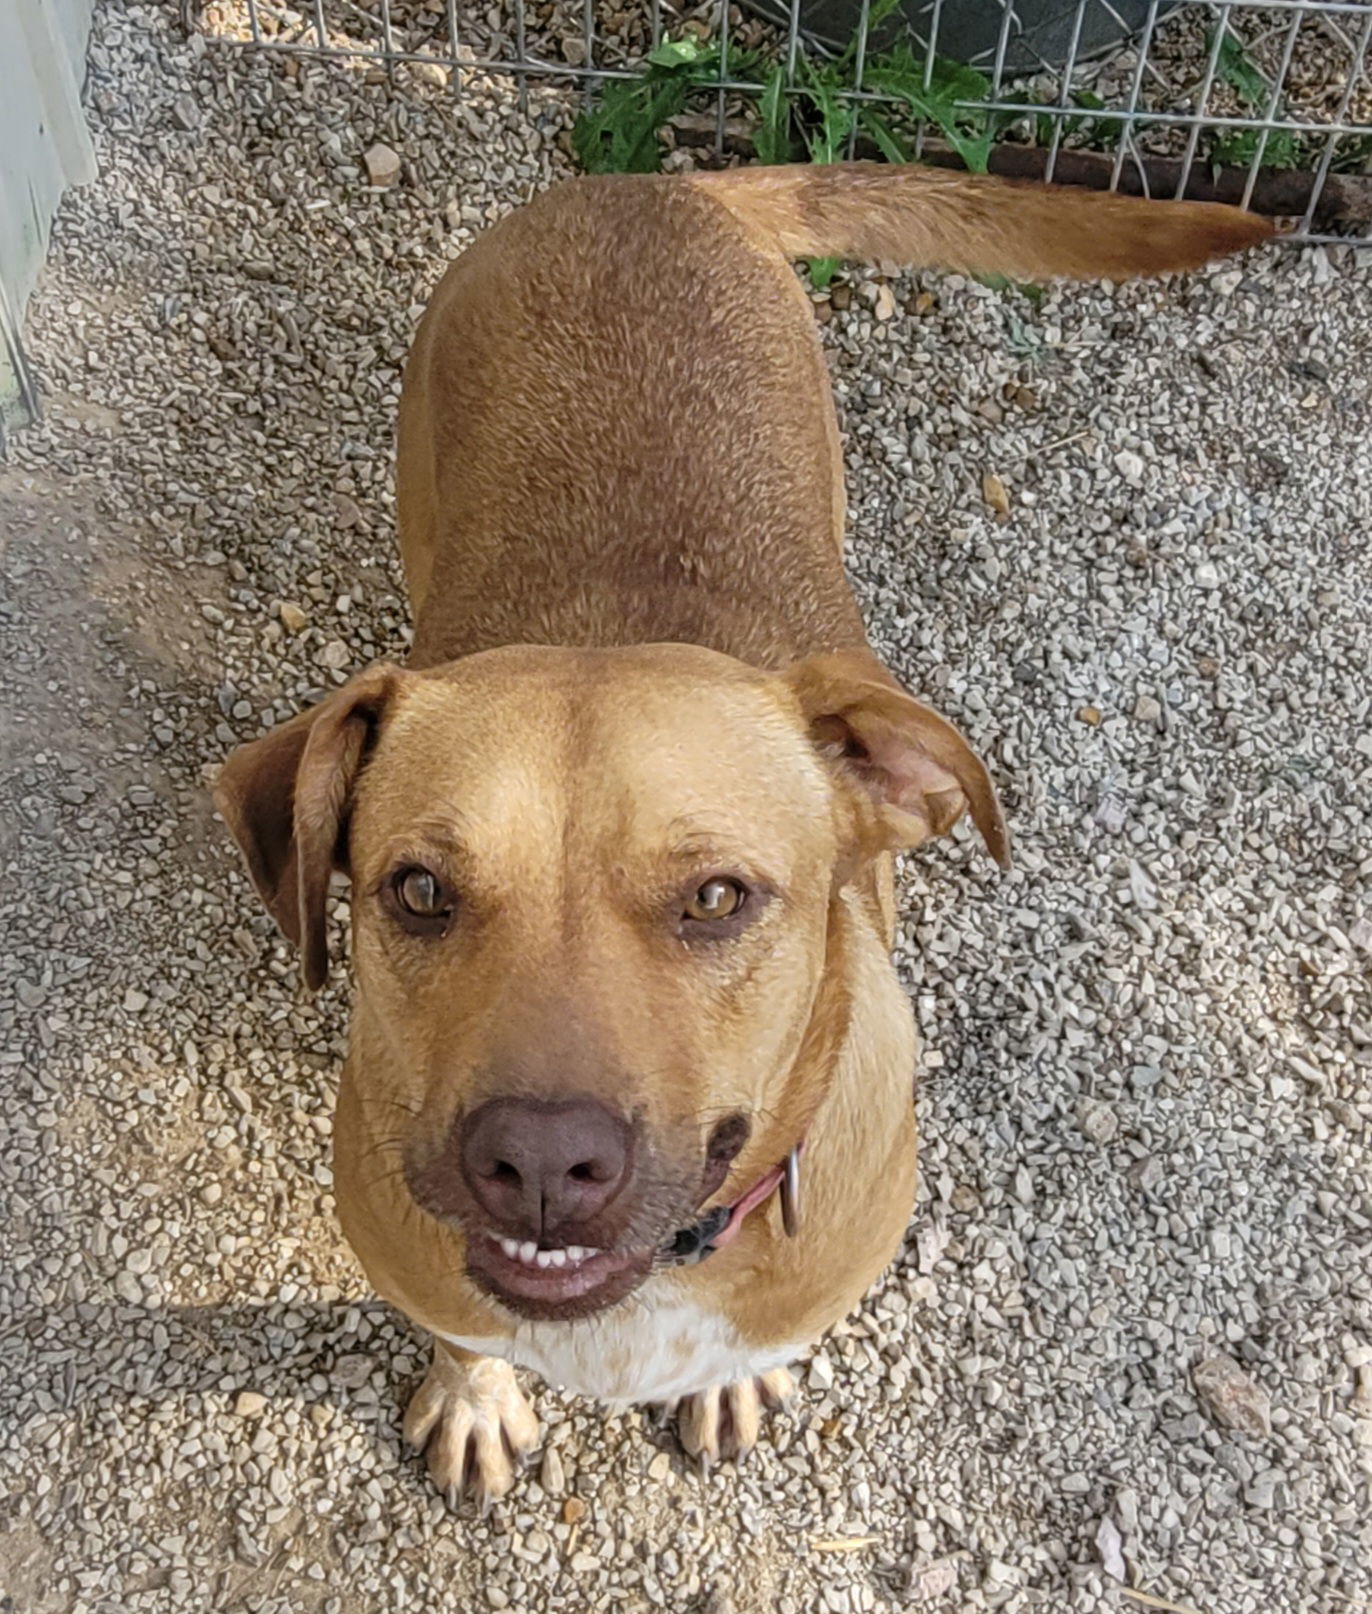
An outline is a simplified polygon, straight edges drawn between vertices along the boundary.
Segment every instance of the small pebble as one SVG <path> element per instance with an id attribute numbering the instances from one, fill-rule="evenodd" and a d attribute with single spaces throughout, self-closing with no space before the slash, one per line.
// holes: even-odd
<path id="1" fill-rule="evenodd" d="M 1160 1161 L 1154 1156 L 1146 1156 L 1132 1163 L 1127 1174 L 1132 1186 L 1144 1193 L 1153 1193 L 1163 1180 L 1163 1169 Z"/>
<path id="2" fill-rule="evenodd" d="M 369 185 L 376 188 L 387 188 L 396 184 L 401 175 L 401 159 L 393 149 L 378 142 L 367 150 L 363 159 Z"/>
<path id="3" fill-rule="evenodd" d="M 1132 451 L 1125 450 L 1117 453 L 1114 458 L 1114 463 L 1121 476 L 1132 485 L 1137 486 L 1141 484 L 1145 467 L 1145 463 L 1141 456 Z"/>
<path id="4" fill-rule="evenodd" d="M 1078 1121 L 1083 1133 L 1091 1142 L 1104 1145 L 1116 1138 L 1119 1128 L 1119 1121 L 1116 1112 L 1107 1105 L 1096 1101 L 1086 1101 L 1078 1111 Z"/>
<path id="5" fill-rule="evenodd" d="M 1192 1382 L 1202 1403 L 1220 1426 L 1258 1437 L 1266 1436 L 1271 1426 L 1270 1400 L 1265 1390 L 1226 1353 L 1216 1352 L 1200 1360 L 1192 1370 Z"/>
<path id="6" fill-rule="evenodd" d="M 1009 517 L 1010 512 L 1010 503 L 1008 491 L 1000 477 L 987 471 L 982 477 L 981 484 L 983 501 L 1001 518 Z"/>

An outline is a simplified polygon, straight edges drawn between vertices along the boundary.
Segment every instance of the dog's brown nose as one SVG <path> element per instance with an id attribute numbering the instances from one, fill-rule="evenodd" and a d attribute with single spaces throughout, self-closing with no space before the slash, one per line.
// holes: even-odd
<path id="1" fill-rule="evenodd" d="M 630 1126 L 603 1104 L 589 1099 L 555 1102 L 498 1098 L 479 1107 L 464 1121 L 460 1147 L 461 1171 L 474 1197 L 501 1229 L 538 1239 L 594 1217 L 610 1203 L 626 1181 L 631 1169 Z"/>

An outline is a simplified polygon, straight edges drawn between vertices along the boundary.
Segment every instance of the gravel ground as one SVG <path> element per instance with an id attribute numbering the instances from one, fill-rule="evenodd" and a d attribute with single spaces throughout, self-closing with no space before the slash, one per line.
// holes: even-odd
<path id="1" fill-rule="evenodd" d="M 399 1440 L 399 1406 L 421 1372 L 424 1342 L 368 1293 L 334 1229 L 326 1137 L 347 989 L 309 1003 L 211 814 L 205 787 L 228 747 L 406 639 L 389 492 L 397 369 L 425 291 L 473 231 L 564 170 L 565 101 L 475 85 L 462 108 L 422 75 L 390 91 L 342 68 L 286 68 L 180 36 L 172 8 L 99 7 L 90 94 L 104 177 L 66 205 L 31 327 L 50 410 L 1 471 L 0 854 L 6 948 L 0 959 L 0 1160 L 7 1258 L 0 1276 L 0 1607 L 30 1612 L 663 1609 L 679 1614 L 1172 1608 L 1215 1614 L 1358 1614 L 1372 1606 L 1372 863 L 1370 269 L 1346 256 L 1275 254 L 1168 286 L 1049 294 L 1038 306 L 951 278 L 856 276 L 818 309 L 848 432 L 853 572 L 892 667 L 964 725 L 994 761 L 1018 837 L 1017 871 L 998 878 L 964 835 L 911 866 L 901 962 L 926 1038 L 924 1189 L 906 1252 L 864 1309 L 807 1366 L 799 1410 L 743 1468 L 698 1477 L 650 1420 L 539 1392 L 548 1452 L 513 1499 L 482 1523 L 449 1514 Z M 361 154 L 380 138 L 404 159 L 395 189 L 364 189 Z"/>

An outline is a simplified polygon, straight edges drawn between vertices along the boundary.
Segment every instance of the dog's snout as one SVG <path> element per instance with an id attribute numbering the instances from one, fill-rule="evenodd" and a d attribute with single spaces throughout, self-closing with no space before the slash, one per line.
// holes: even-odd
<path id="1" fill-rule="evenodd" d="M 555 1103 L 517 1099 L 496 1099 L 473 1111 L 463 1123 L 460 1147 L 461 1170 L 471 1194 L 500 1228 L 537 1239 L 590 1219 L 602 1212 L 618 1194 L 631 1172 L 631 1133 L 627 1122 L 597 1100 L 585 1099 Z"/>

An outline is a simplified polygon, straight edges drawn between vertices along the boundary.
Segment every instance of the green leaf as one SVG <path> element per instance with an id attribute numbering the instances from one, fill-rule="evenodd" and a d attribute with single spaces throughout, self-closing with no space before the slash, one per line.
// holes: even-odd
<path id="1" fill-rule="evenodd" d="M 1035 119 L 1035 141 L 1040 146 L 1052 145 L 1055 124 L 1060 126 L 1062 138 L 1080 134 L 1087 135 L 1095 130 L 1097 120 L 1088 117 L 1065 115 L 1060 105 L 1043 101 L 1043 106 L 1053 105 L 1054 110 L 1038 114 Z M 1090 91 L 1073 91 L 1071 98 L 1072 104 L 1079 108 L 1090 110 L 1104 109 L 1104 102 Z"/>
<path id="2" fill-rule="evenodd" d="M 912 159 L 910 154 L 893 131 L 888 123 L 877 110 L 868 103 L 863 103 L 858 112 L 859 124 L 870 136 L 888 162 L 899 164 L 909 163 Z"/>
<path id="3" fill-rule="evenodd" d="M 868 36 L 869 42 L 885 21 L 902 7 L 904 0 L 873 0 L 868 13 Z M 851 76 L 849 71 L 855 64 L 861 30 L 859 26 L 854 29 L 844 50 L 837 60 L 836 65 L 845 80 Z"/>
<path id="4" fill-rule="evenodd" d="M 841 263 L 839 258 L 817 258 L 808 260 L 807 270 L 811 284 L 816 290 L 823 290 L 830 284 Z"/>
<path id="5" fill-rule="evenodd" d="M 929 93 L 950 105 L 958 101 L 979 102 L 991 98 L 991 81 L 982 73 L 966 65 L 941 58 L 935 58 L 930 80 Z M 971 118 L 980 118 L 985 115 L 978 111 L 966 110 L 960 115 Z"/>
<path id="6" fill-rule="evenodd" d="M 866 87 L 904 102 L 916 116 L 935 124 L 971 171 L 985 173 L 998 125 L 985 112 L 957 105 L 961 101 L 974 101 L 987 95 L 991 86 L 985 76 L 966 66 L 936 58 L 925 86 L 925 65 L 907 45 L 898 46 L 873 63 L 865 75 Z"/>
<path id="7" fill-rule="evenodd" d="M 597 105 L 582 114 L 573 126 L 572 141 L 579 160 L 587 172 L 653 173 L 661 170 L 660 128 L 685 107 L 690 86 L 686 77 L 674 74 L 665 78 L 607 83 Z"/>
<path id="8" fill-rule="evenodd" d="M 973 277 L 989 289 L 1003 293 L 1018 292 L 1036 307 L 1041 304 L 1046 294 L 1046 289 L 1037 283 L 1017 281 L 997 272 L 984 272 Z"/>
<path id="9" fill-rule="evenodd" d="M 1209 155 L 1214 164 L 1244 167 L 1257 163 L 1261 169 L 1288 169 L 1300 167 L 1307 159 L 1302 140 L 1291 130 L 1270 131 L 1264 141 L 1261 131 L 1239 129 L 1217 132 L 1210 142 Z M 1239 38 L 1226 27 L 1219 36 L 1216 63 L 1218 75 L 1236 94 L 1246 110 L 1266 113 L 1270 105 L 1278 116 L 1285 116 L 1285 105 L 1280 97 L 1273 99 L 1274 85 L 1251 60 Z M 1216 37 L 1212 30 L 1208 38 L 1209 45 L 1214 49 Z"/>
<path id="10" fill-rule="evenodd" d="M 674 40 L 665 38 L 651 51 L 646 59 L 651 66 L 674 68 L 697 64 L 713 52 L 713 47 L 707 46 L 694 36 L 688 35 Z"/>
<path id="11" fill-rule="evenodd" d="M 685 108 L 691 89 L 713 80 L 720 61 L 718 46 L 689 36 L 676 40 L 663 39 L 650 55 L 641 78 L 606 82 L 595 105 L 583 112 L 573 126 L 571 142 L 586 172 L 658 172 L 662 155 L 658 131 Z"/>
<path id="12" fill-rule="evenodd" d="M 1014 354 L 1032 364 L 1036 363 L 1042 354 L 1043 344 L 1042 339 L 1037 329 L 1027 325 L 1012 311 L 1007 313 L 1007 348 Z"/>
<path id="13" fill-rule="evenodd" d="M 797 93 L 812 104 L 818 116 L 818 127 L 812 126 L 807 120 L 803 134 L 811 161 L 821 164 L 828 164 L 841 160 L 844 144 L 852 130 L 854 116 L 852 103 L 838 98 L 839 85 L 832 68 L 821 69 L 802 58 L 798 63 L 802 80 Z"/>
<path id="14" fill-rule="evenodd" d="M 1270 132 L 1264 146 L 1259 130 L 1231 130 L 1216 134 L 1211 144 L 1209 155 L 1212 161 L 1222 166 L 1249 167 L 1258 157 L 1261 146 L 1260 169 L 1291 169 L 1301 166 L 1302 156 L 1300 142 L 1292 131 L 1280 130 Z"/>
<path id="15" fill-rule="evenodd" d="M 869 35 L 874 31 L 893 14 L 903 7 L 904 0 L 875 0 L 870 7 L 868 19 Z M 855 40 L 857 31 L 853 33 Z"/>
<path id="16" fill-rule="evenodd" d="M 755 150 L 759 161 L 766 166 L 790 162 L 792 153 L 792 143 L 790 134 L 791 110 L 786 94 L 784 68 L 778 65 L 769 76 L 760 105 L 761 122 L 755 138 Z"/>
<path id="17" fill-rule="evenodd" d="M 1241 41 L 1226 26 L 1220 39 L 1217 61 L 1217 69 L 1222 79 L 1251 109 L 1264 107 L 1271 95 L 1272 85 L 1249 58 Z M 1213 49 L 1214 35 L 1212 31 L 1207 42 Z"/>

